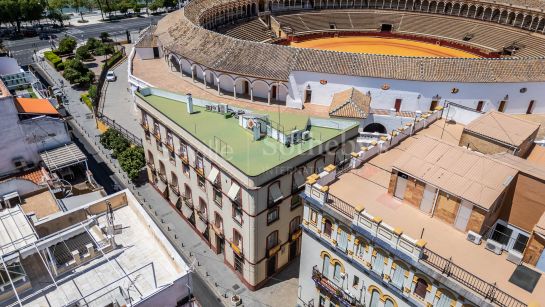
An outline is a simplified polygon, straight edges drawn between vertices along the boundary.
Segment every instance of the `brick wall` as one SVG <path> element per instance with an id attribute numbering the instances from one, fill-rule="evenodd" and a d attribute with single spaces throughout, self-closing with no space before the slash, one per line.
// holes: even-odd
<path id="1" fill-rule="evenodd" d="M 470 218 L 469 218 L 466 230 L 468 231 L 472 231 L 478 233 L 480 233 L 483 226 L 484 221 L 487 214 L 484 210 L 474 206 L 471 213 Z"/>
<path id="2" fill-rule="evenodd" d="M 392 170 L 392 172 L 389 183 L 388 192 L 389 194 L 393 195 L 394 193 L 397 180 L 397 172 L 396 170 Z"/>

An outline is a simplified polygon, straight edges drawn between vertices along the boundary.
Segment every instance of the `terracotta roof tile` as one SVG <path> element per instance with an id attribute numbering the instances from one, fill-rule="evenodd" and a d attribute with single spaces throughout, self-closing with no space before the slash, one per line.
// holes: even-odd
<path id="1" fill-rule="evenodd" d="M 55 108 L 47 99 L 29 98 L 16 98 L 15 103 L 17 109 L 19 113 L 34 114 L 57 115 L 59 115 L 58 111 Z"/>

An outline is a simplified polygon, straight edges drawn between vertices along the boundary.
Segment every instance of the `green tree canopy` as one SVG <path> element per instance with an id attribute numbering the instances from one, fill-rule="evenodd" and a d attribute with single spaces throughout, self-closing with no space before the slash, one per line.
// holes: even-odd
<path id="1" fill-rule="evenodd" d="M 72 37 L 67 36 L 63 37 L 59 43 L 58 51 L 63 54 L 70 53 L 72 53 L 77 44 L 77 41 Z"/>

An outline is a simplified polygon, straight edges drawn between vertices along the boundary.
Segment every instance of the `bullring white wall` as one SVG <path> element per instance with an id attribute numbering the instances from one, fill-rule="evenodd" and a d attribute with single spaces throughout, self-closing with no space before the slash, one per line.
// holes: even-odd
<path id="1" fill-rule="evenodd" d="M 439 100 L 439 105 L 445 105 L 446 101 L 456 103 L 473 109 L 477 108 L 478 101 L 484 101 L 482 111 L 497 110 L 501 101 L 506 100 L 504 113 L 523 114 L 527 111 L 530 101 L 534 101 L 532 113 L 545 113 L 545 82 L 509 83 L 465 83 L 412 81 L 338 75 L 317 73 L 301 71 L 291 73 L 290 80 L 290 89 L 294 89 L 287 98 L 287 105 L 303 105 L 304 93 L 309 86 L 312 91 L 311 104 L 329 105 L 334 94 L 347 89 L 353 87 L 365 93 L 370 92 L 372 99 L 372 107 L 378 109 L 393 109 L 396 99 L 402 99 L 401 111 L 429 110 L 432 100 Z M 382 90 L 384 85 L 389 86 L 388 90 Z M 458 93 L 453 93 L 453 89 L 457 89 Z"/>

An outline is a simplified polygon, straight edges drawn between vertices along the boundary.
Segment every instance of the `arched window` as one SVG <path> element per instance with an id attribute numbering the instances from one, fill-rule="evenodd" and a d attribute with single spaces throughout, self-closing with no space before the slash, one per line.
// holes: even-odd
<path id="1" fill-rule="evenodd" d="M 397 306 L 395 304 L 392 300 L 393 299 L 387 298 L 384 303 L 384 307 L 393 307 Z"/>
<path id="2" fill-rule="evenodd" d="M 327 236 L 331 237 L 332 231 L 332 222 L 327 219 L 325 219 L 324 224 L 324 234 Z"/>
<path id="3" fill-rule="evenodd" d="M 341 279 L 341 266 L 339 262 L 335 263 L 334 268 L 333 276 L 336 281 L 340 281 Z"/>
<path id="4" fill-rule="evenodd" d="M 402 266 L 398 264 L 394 263 L 393 265 L 392 263 L 393 274 L 391 279 L 391 283 L 396 287 L 399 289 L 403 289 L 406 277 L 408 276 L 408 271 Z"/>
<path id="5" fill-rule="evenodd" d="M 324 255 L 323 260 L 322 272 L 323 276 L 327 277 L 329 276 L 330 258 L 328 255 Z"/>
<path id="6" fill-rule="evenodd" d="M 428 290 L 428 284 L 425 280 L 421 278 L 417 278 L 416 285 L 415 284 L 414 294 L 418 296 L 423 299 L 424 299 Z"/>
<path id="7" fill-rule="evenodd" d="M 380 298 L 380 294 L 377 290 L 373 290 L 371 293 L 370 305 L 368 306 L 373 307 L 378 307 L 379 305 Z"/>

